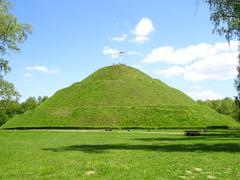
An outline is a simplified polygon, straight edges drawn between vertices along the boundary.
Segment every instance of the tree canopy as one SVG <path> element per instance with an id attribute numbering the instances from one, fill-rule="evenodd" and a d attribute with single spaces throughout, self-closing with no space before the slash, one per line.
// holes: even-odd
<path id="1" fill-rule="evenodd" d="M 7 121 L 12 116 L 17 113 L 23 112 L 22 108 L 18 102 L 20 95 L 16 90 L 13 84 L 3 79 L 3 75 L 7 73 L 11 70 L 7 59 L 4 59 L 4 55 L 5 55 L 11 52 L 17 52 L 21 49 L 17 46 L 22 43 L 26 40 L 29 33 L 31 33 L 31 25 L 19 22 L 17 17 L 11 13 L 12 6 L 14 5 L 7 0 L 0 0 L 0 125 Z"/>
<path id="2" fill-rule="evenodd" d="M 197 101 L 199 104 L 206 105 L 218 112 L 218 113 L 231 116 L 235 118 L 236 116 L 236 114 L 234 106 L 234 99 L 227 97 L 226 98 L 219 100 L 221 99 L 215 100 L 205 100 L 207 101 L 199 100 Z"/>
<path id="3" fill-rule="evenodd" d="M 238 0 L 207 0 L 205 1 L 209 4 L 210 10 L 210 20 L 213 22 L 214 26 L 213 32 L 217 33 L 221 36 L 225 36 L 225 38 L 229 41 L 234 38 L 240 39 L 240 1 Z"/>
<path id="4" fill-rule="evenodd" d="M 0 79 L 0 100 L 6 101 L 11 100 L 18 100 L 20 96 L 20 95 L 16 90 L 13 84 L 6 81 L 2 79 Z"/>
<path id="5" fill-rule="evenodd" d="M 19 94 L 15 91 L 14 93 L 14 88 L 12 85 L 8 85 L 12 87 L 7 89 L 12 89 L 12 97 L 8 98 L 8 99 L 4 96 L 5 98 L 0 98 L 0 126 L 5 123 L 11 118 L 15 115 L 24 113 L 24 112 L 35 109 L 38 106 L 47 100 L 49 98 L 46 96 L 39 96 L 38 98 L 32 97 L 27 98 L 24 102 L 19 102 L 18 98 Z M 1 90 L 0 92 L 1 94 Z"/>
<path id="6" fill-rule="evenodd" d="M 231 40 L 236 38 L 239 42 L 238 59 L 238 65 L 236 68 L 238 73 L 234 82 L 234 85 L 237 91 L 237 95 L 235 98 L 235 107 L 238 108 L 234 111 L 239 112 L 237 118 L 240 122 L 240 113 L 239 109 L 240 99 L 240 0 L 204 0 L 209 4 L 210 10 L 210 20 L 213 22 L 214 26 L 213 32 L 216 33 L 221 36 L 225 36 L 225 37 L 229 43 Z"/>
<path id="7" fill-rule="evenodd" d="M 16 109 L 16 103 L 18 100 L 20 96 L 18 92 L 16 90 L 13 84 L 6 81 L 1 78 L 0 79 L 0 125 L 6 122 L 9 118 L 9 113 L 11 110 L 12 109 Z M 12 114 L 11 112 L 10 114 Z"/>
<path id="8" fill-rule="evenodd" d="M 20 51 L 20 49 L 17 44 L 23 43 L 26 39 L 29 33 L 31 33 L 31 25 L 19 22 L 17 17 L 13 14 L 12 15 L 11 10 L 13 5 L 7 0 L 0 0 L 0 55 L 2 55 L 2 57 L 0 57 L 0 73 L 6 73 L 10 71 L 10 68 L 8 64 L 8 60 L 4 59 L 3 56 L 7 53 L 13 51 L 13 52 Z"/>

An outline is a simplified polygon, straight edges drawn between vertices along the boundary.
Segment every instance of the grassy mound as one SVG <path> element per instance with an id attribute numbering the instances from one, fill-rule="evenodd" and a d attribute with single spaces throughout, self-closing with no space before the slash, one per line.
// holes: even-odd
<path id="1" fill-rule="evenodd" d="M 5 124 L 2 128 L 31 127 L 88 127 L 90 126 L 95 127 L 99 126 L 110 127 L 119 127 L 123 126 L 132 127 L 151 127 L 172 126 L 176 127 L 187 126 L 223 126 L 221 125 L 234 126 L 239 124 L 229 117 L 221 115 L 206 107 L 198 104 L 189 97 L 180 91 L 170 87 L 159 80 L 153 79 L 137 69 L 123 65 L 115 65 L 102 68 L 91 75 L 82 81 L 74 84 L 57 92 L 49 99 L 33 111 L 29 111 L 21 115 L 16 116 Z"/>

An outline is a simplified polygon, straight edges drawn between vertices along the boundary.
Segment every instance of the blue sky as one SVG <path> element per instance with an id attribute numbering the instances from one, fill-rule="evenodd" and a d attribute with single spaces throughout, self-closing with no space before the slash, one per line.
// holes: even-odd
<path id="1" fill-rule="evenodd" d="M 100 0 L 52 0 L 30 1 L 26 2 L 14 0 L 14 5 L 13 13 L 18 16 L 19 21 L 33 24 L 33 33 L 21 47 L 21 53 L 7 55 L 13 71 L 5 77 L 10 81 L 14 83 L 23 100 L 30 96 L 51 95 L 60 89 L 82 80 L 96 70 L 104 66 L 120 62 L 140 69 L 154 78 L 158 78 L 171 86 L 179 89 L 195 99 L 208 99 L 222 98 L 228 96 L 233 97 L 236 93 L 233 86 L 233 80 L 236 74 L 235 68 L 237 63 L 237 44 L 234 40 L 229 47 L 225 39 L 212 34 L 213 26 L 209 20 L 209 11 L 207 5 L 200 1 L 192 0 L 188 1 L 170 0 L 166 1 L 152 0 L 120 0 Z M 119 57 L 120 50 L 125 52 L 124 57 Z"/>

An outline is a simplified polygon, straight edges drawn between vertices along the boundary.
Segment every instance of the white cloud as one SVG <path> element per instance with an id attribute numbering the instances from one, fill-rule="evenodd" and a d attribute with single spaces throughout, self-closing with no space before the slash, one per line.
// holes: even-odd
<path id="1" fill-rule="evenodd" d="M 197 100 L 209 100 L 218 99 L 222 99 L 223 97 L 223 96 L 211 90 L 204 90 L 206 91 L 191 92 L 187 93 L 187 95 L 188 95 L 194 99 Z"/>
<path id="2" fill-rule="evenodd" d="M 140 54 L 142 53 L 133 51 L 129 51 L 125 53 L 127 53 L 127 55 L 142 55 Z"/>
<path id="3" fill-rule="evenodd" d="M 117 36 L 112 38 L 112 41 L 123 42 L 127 40 L 127 34 L 123 34 L 119 36 Z"/>
<path id="4" fill-rule="evenodd" d="M 142 70 L 143 66 L 139 64 L 132 64 L 134 65 L 129 65 L 131 66 L 138 69 Z"/>
<path id="5" fill-rule="evenodd" d="M 55 74 L 59 73 L 59 70 L 55 68 L 53 69 L 47 68 L 49 67 L 42 66 L 36 65 L 38 66 L 29 66 L 25 68 L 26 70 L 30 71 L 34 71 L 50 74 Z"/>
<path id="6" fill-rule="evenodd" d="M 185 79 L 191 81 L 212 80 L 224 80 L 234 78 L 237 74 L 236 68 L 237 66 L 237 53 L 233 52 L 229 53 L 223 53 L 212 56 L 210 56 L 206 58 L 201 61 L 199 61 L 185 67 L 185 71 L 184 76 Z"/>
<path id="7" fill-rule="evenodd" d="M 153 25 L 152 20 L 146 17 L 143 17 L 139 22 L 134 29 L 134 30 L 131 31 L 134 36 L 135 36 L 134 41 L 140 44 L 141 44 L 148 40 L 149 38 L 150 33 L 154 30 L 154 26 Z"/>
<path id="8" fill-rule="evenodd" d="M 24 82 L 31 82 L 34 78 L 34 76 L 33 75 L 29 73 L 25 73 L 24 76 Z"/>
<path id="9" fill-rule="evenodd" d="M 189 65 L 183 66 L 184 67 L 178 66 L 173 66 L 169 68 L 161 70 L 155 70 L 155 74 L 159 75 L 163 75 L 167 77 L 178 76 L 183 76 L 185 80 L 192 81 L 213 80 L 224 80 L 234 78 L 237 74 L 236 68 L 237 66 L 237 54 L 236 52 L 233 52 L 229 53 L 223 53 L 211 56 L 208 57 L 200 61 L 195 62 Z"/>
<path id="10" fill-rule="evenodd" d="M 155 74 L 162 75 L 167 76 L 165 77 L 177 76 L 181 75 L 185 73 L 185 68 L 178 66 L 172 66 L 172 67 L 162 70 L 155 70 Z"/>
<path id="11" fill-rule="evenodd" d="M 190 87 L 192 90 L 202 90 L 204 88 L 200 85 L 194 85 Z"/>
<path id="12" fill-rule="evenodd" d="M 172 47 L 163 47 L 152 51 L 152 54 L 142 61 L 142 63 L 153 63 L 158 61 L 162 61 L 168 64 L 173 65 L 166 69 L 155 70 L 154 73 L 158 75 L 163 75 L 167 77 L 178 76 L 183 76 L 185 80 L 191 81 L 214 80 L 223 80 L 230 79 L 235 77 L 237 73 L 236 69 L 237 65 L 237 57 L 238 53 L 237 48 L 237 42 L 232 40 L 231 45 L 231 50 L 227 43 L 217 43 L 214 45 L 203 43 L 196 45 L 189 46 L 175 51 Z"/>
<path id="13" fill-rule="evenodd" d="M 119 58 L 120 54 L 120 51 L 116 49 L 112 48 L 106 46 L 105 48 L 104 46 L 104 49 L 102 51 L 104 55 L 110 56 L 110 58 L 114 59 Z"/>
<path id="14" fill-rule="evenodd" d="M 32 74 L 28 73 L 25 73 L 24 76 L 26 78 L 33 78 Z"/>
<path id="15" fill-rule="evenodd" d="M 214 56 L 221 53 L 226 53 L 237 52 L 238 46 L 238 42 L 236 41 L 231 41 L 230 45 L 226 42 L 220 42 L 213 45 L 205 43 L 201 43 L 196 45 L 191 45 L 187 47 L 179 49 L 174 49 L 173 47 L 169 46 L 165 46 L 154 49 L 152 51 L 143 61 L 142 59 L 142 63 L 150 64 L 158 62 L 164 62 L 168 64 L 180 65 L 185 64 L 192 63 L 190 62 L 201 60 L 211 56 Z"/>
<path id="16" fill-rule="evenodd" d="M 110 57 L 110 58 L 114 59 L 118 58 L 122 55 L 140 55 L 140 53 L 133 51 L 126 51 L 128 52 L 118 50 L 118 49 L 111 48 L 107 46 L 106 45 L 102 51 L 103 54 Z"/>

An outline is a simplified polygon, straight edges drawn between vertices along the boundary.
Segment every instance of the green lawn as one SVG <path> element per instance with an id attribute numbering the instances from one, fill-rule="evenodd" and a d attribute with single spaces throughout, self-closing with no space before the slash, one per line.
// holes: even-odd
<path id="1" fill-rule="evenodd" d="M 0 179 L 152 179 L 215 179 L 240 179 L 240 131 L 221 131 L 212 133 L 199 137 L 186 137 L 179 131 L 171 132 L 163 131 L 152 133 L 141 131 L 115 131 L 111 132 L 95 131 L 89 131 L 87 132 L 79 131 L 6 131 L 0 130 Z"/>

